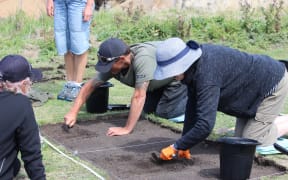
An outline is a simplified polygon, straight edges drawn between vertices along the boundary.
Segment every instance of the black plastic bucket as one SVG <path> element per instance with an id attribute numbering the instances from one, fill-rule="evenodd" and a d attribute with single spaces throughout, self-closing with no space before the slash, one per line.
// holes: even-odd
<path id="1" fill-rule="evenodd" d="M 86 102 L 86 108 L 87 112 L 92 113 L 103 113 L 107 112 L 108 107 L 109 93 L 109 87 L 112 87 L 113 85 L 112 83 L 106 82 L 100 86 L 94 89 L 94 90 L 88 98 Z"/>
<path id="2" fill-rule="evenodd" d="M 254 157 L 256 148 L 256 146 L 260 144 L 258 141 L 250 139 L 245 138 L 233 137 L 224 137 L 217 140 L 221 143 L 220 156 L 220 178 L 224 180 L 244 180 L 249 179 L 252 167 Z"/>

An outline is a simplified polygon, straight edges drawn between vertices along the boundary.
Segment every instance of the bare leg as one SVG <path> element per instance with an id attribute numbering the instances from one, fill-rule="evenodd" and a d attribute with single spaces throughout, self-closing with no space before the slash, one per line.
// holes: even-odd
<path id="1" fill-rule="evenodd" d="M 87 63 L 88 57 L 88 51 L 86 51 L 86 52 L 80 55 L 74 55 L 74 68 L 73 77 L 73 81 L 80 83 L 83 81 L 83 77 Z"/>
<path id="2" fill-rule="evenodd" d="M 73 81 L 74 79 L 73 80 L 74 68 L 74 62 L 73 64 L 74 58 L 74 56 L 70 51 L 68 52 L 64 55 L 65 64 L 66 76 L 66 80 L 69 81 Z"/>
<path id="3" fill-rule="evenodd" d="M 282 115 L 284 116 L 279 116 L 275 119 L 274 123 L 275 123 L 278 130 L 278 136 L 280 137 L 286 134 L 288 134 L 288 115 Z"/>
<path id="4" fill-rule="evenodd" d="M 62 91 L 58 94 L 57 98 L 60 99 L 69 101 L 73 101 L 77 96 L 81 88 L 81 85 L 76 83 L 81 83 L 83 79 L 83 75 L 86 67 L 87 61 L 88 51 L 86 51 L 86 52 L 80 55 L 76 55 L 71 52 L 69 52 L 64 56 L 65 62 L 66 76 L 66 80 L 71 82 L 66 82 Z"/>

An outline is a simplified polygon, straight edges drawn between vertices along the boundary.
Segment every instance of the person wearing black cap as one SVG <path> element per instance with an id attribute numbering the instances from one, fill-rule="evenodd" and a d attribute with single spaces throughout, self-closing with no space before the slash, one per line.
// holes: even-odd
<path id="1" fill-rule="evenodd" d="M 135 89 L 131 99 L 131 103 L 129 116 L 125 126 L 123 127 L 112 127 L 108 129 L 107 134 L 109 136 L 123 135 L 131 133 L 137 122 L 143 109 L 145 113 L 150 113 L 155 112 L 155 114 L 161 117 L 169 119 L 171 118 L 184 117 L 185 107 L 187 99 L 187 88 L 178 81 L 174 80 L 173 78 L 169 78 L 159 81 L 155 81 L 153 78 L 154 71 L 156 67 L 156 48 L 160 41 L 155 41 L 136 44 L 129 46 L 119 38 L 109 38 L 100 45 L 98 53 L 98 62 L 96 65 L 96 76 L 84 85 L 69 112 L 64 116 L 64 120 L 67 125 L 71 127 L 76 123 L 77 115 L 81 107 L 94 89 L 110 79 L 114 77 L 121 82 Z"/>
<path id="2" fill-rule="evenodd" d="M 0 62 L 0 112 L 1 116 L 0 123 L 0 179 L 7 180 L 13 179 L 19 172 L 21 164 L 17 156 L 20 150 L 22 161 L 23 159 L 25 169 L 30 179 L 35 180 L 42 180 L 46 179 L 45 170 L 42 161 L 41 147 L 38 126 L 35 119 L 31 103 L 26 95 L 28 94 L 32 81 L 39 81 L 42 77 L 41 71 L 32 68 L 31 64 L 22 56 L 18 55 L 6 55 Z"/>

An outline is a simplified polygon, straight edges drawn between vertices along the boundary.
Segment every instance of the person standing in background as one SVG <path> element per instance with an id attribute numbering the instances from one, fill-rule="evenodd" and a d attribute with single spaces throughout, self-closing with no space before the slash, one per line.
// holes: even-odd
<path id="1" fill-rule="evenodd" d="M 82 84 L 83 77 L 88 58 L 89 41 L 90 31 L 90 26 L 94 9 L 94 0 L 47 0 L 46 9 L 48 16 L 54 16 L 54 31 L 56 47 L 59 55 L 64 55 L 65 68 L 66 72 L 66 82 L 63 88 L 59 94 L 58 94 L 57 98 L 62 100 L 73 101 L 77 96 L 81 88 Z"/>

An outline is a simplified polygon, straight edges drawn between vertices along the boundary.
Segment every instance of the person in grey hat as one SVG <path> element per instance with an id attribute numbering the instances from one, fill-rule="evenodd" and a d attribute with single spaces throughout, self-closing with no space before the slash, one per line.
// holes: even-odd
<path id="1" fill-rule="evenodd" d="M 211 132 L 215 124 L 217 111 L 236 117 L 235 136 L 253 139 L 262 143 L 259 147 L 266 147 L 271 146 L 276 142 L 278 137 L 282 136 L 288 132 L 288 125 L 287 116 L 278 116 L 284 104 L 288 89 L 288 80 L 287 71 L 284 64 L 268 56 L 255 54 L 250 54 L 234 49 L 220 45 L 206 44 L 199 44 L 192 40 L 185 43 L 180 38 L 169 38 L 159 45 L 156 52 L 157 60 L 157 67 L 153 77 L 158 80 L 173 77 L 181 81 L 188 86 L 188 99 L 187 103 L 182 137 L 173 144 L 161 150 L 160 158 L 164 160 L 172 160 L 180 151 L 182 157 L 190 157 L 189 149 L 205 139 Z"/>
<path id="2" fill-rule="evenodd" d="M 0 112 L 1 116 L 0 125 L 0 180 L 13 179 L 19 172 L 21 164 L 17 156 L 20 150 L 24 166 L 29 178 L 33 180 L 42 180 L 46 179 L 45 170 L 42 161 L 41 147 L 38 126 L 35 119 L 31 103 L 27 96 L 33 81 L 39 81 L 42 77 L 41 71 L 32 68 L 31 64 L 22 56 L 18 55 L 6 55 L 0 62 Z"/>
<path id="3" fill-rule="evenodd" d="M 153 80 L 153 76 L 156 65 L 156 48 L 159 43 L 158 41 L 140 43 L 129 46 L 119 38 L 109 38 L 100 45 L 98 53 L 98 62 L 96 65 L 96 76 L 84 85 L 70 110 L 64 117 L 65 124 L 71 127 L 76 123 L 77 115 L 81 107 L 94 89 L 110 79 L 115 78 L 126 85 L 136 88 L 132 96 L 129 116 L 125 126 L 123 127 L 112 127 L 108 129 L 107 134 L 109 136 L 123 135 L 131 133 L 143 110 L 147 113 L 155 112 L 156 115 L 165 118 L 171 118 L 184 117 L 185 107 L 187 99 L 187 90 L 186 86 L 177 81 L 172 78 L 168 78 L 160 81 Z"/>

